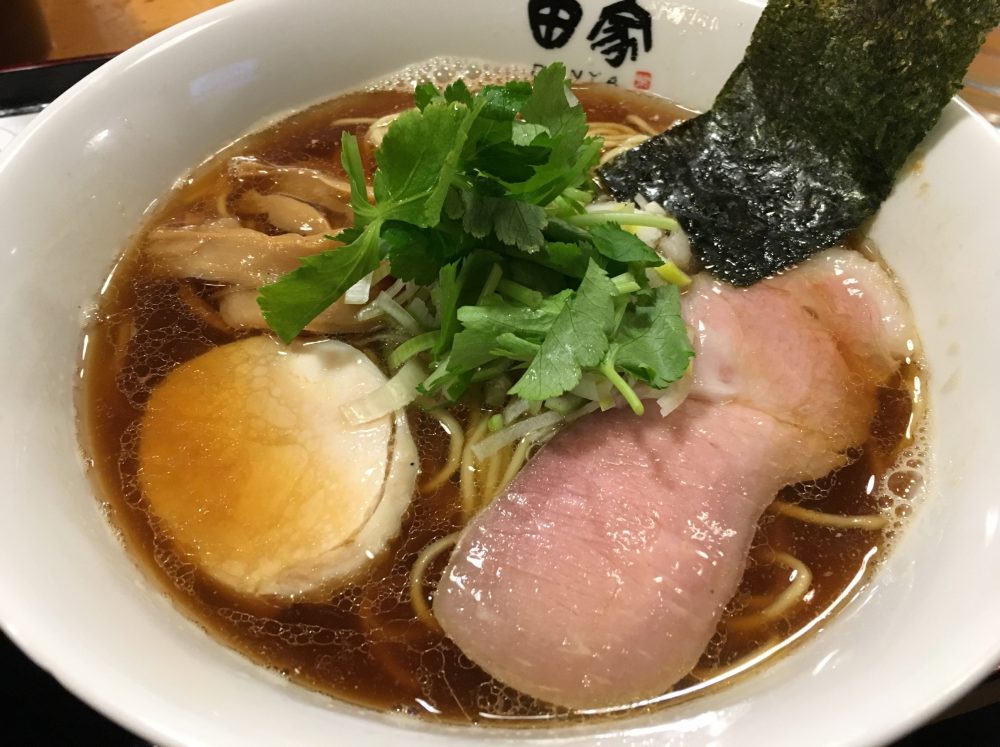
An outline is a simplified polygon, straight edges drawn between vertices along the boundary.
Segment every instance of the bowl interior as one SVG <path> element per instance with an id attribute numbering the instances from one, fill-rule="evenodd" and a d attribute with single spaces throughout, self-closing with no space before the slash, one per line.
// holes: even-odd
<path id="1" fill-rule="evenodd" d="M 274 118 L 431 56 L 448 55 L 531 65 L 564 59 L 575 78 L 650 88 L 694 109 L 705 109 L 741 56 L 761 4 L 737 1 L 647 2 L 653 30 L 653 48 L 615 69 L 591 49 L 585 35 L 603 4 L 583 1 L 584 19 L 566 45 L 548 50 L 537 44 L 522 4 L 481 2 L 361 3 L 242 0 L 194 19 L 130 50 L 55 103 L 0 160 L 0 203 L 5 209 L 0 335 L 11 362 L 0 371 L 2 457 L 7 488 L 0 497 L 8 521 L 0 523 L 0 621 L 10 636 L 82 698 L 146 737 L 165 744 L 321 744 L 334 730 L 346 740 L 376 744 L 468 742 L 470 732 L 365 712 L 291 686 L 219 645 L 186 619 L 133 566 L 105 520 L 81 466 L 73 407 L 83 321 L 113 262 L 154 204 L 184 172 L 236 137 Z M 689 703 L 630 720 L 530 735 L 583 743 L 602 733 L 606 743 L 663 742 L 800 744 L 821 734 L 832 744 L 884 741 L 943 706 L 1000 657 L 1000 598 L 986 594 L 1000 569 L 1000 503 L 994 497 L 991 457 L 1000 446 L 1000 396 L 989 380 L 997 362 L 995 350 L 978 332 L 996 312 L 1000 260 L 992 248 L 1000 229 L 1000 141 L 987 125 L 953 103 L 870 231 L 909 294 L 931 369 L 927 387 L 933 410 L 932 452 L 936 466 L 928 495 L 875 579 L 809 642 L 753 677 Z M 524 741 L 524 732 L 477 731 L 483 739 Z"/>

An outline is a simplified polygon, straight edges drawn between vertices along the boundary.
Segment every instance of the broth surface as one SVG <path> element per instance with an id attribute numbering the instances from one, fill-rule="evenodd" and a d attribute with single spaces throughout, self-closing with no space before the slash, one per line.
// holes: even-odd
<path id="1" fill-rule="evenodd" d="M 117 266 L 91 326 L 81 394 L 83 428 L 100 495 L 133 557 L 158 578 L 175 602 L 209 632 L 256 661 L 308 687 L 362 706 L 449 721 L 517 725 L 579 720 L 598 716 L 551 707 L 500 684 L 473 664 L 442 633 L 428 628 L 415 615 L 409 602 L 409 569 L 422 548 L 461 527 L 457 483 L 453 480 L 431 494 L 417 494 L 406 515 L 401 534 L 357 582 L 323 602 L 301 602 L 282 607 L 232 594 L 175 553 L 148 510 L 138 485 L 137 428 L 151 389 L 176 365 L 238 337 L 198 313 L 199 304 L 211 305 L 217 285 L 196 281 L 166 280 L 151 273 L 141 254 L 147 231 L 166 223 L 189 223 L 214 214 L 218 190 L 232 156 L 251 155 L 272 163 L 316 168 L 343 179 L 338 148 L 343 130 L 363 136 L 366 124 L 336 124 L 337 120 L 378 117 L 410 107 L 413 96 L 396 90 L 352 93 L 293 116 L 260 133 L 245 137 L 213 158 L 176 189 Z M 601 712 L 632 714 L 723 684 L 752 662 L 772 658 L 850 599 L 869 574 L 909 510 L 908 498 L 919 486 L 923 461 L 911 395 L 921 367 L 915 359 L 881 393 L 871 436 L 848 465 L 818 482 L 786 488 L 780 496 L 816 510 L 839 514 L 883 514 L 891 517 L 886 530 L 879 532 L 826 528 L 768 512 L 759 526 L 750 565 L 741 586 L 695 672 L 655 702 Z M 660 99 L 597 86 L 576 89 L 591 121 L 621 122 L 636 114 L 660 131 L 691 114 Z M 794 555 L 811 569 L 814 581 L 806 600 L 778 621 L 744 630 L 731 621 L 764 597 L 777 595 L 789 582 L 789 569 L 762 560 L 768 549 Z M 422 475 L 433 474 L 445 461 L 449 440 L 437 420 L 412 407 L 409 414 L 421 456 Z M 433 581 L 446 563 L 447 552 L 433 563 L 427 577 Z M 371 148 L 365 151 L 369 172 L 373 166 Z M 470 413 L 459 407 L 455 414 L 464 421 Z"/>

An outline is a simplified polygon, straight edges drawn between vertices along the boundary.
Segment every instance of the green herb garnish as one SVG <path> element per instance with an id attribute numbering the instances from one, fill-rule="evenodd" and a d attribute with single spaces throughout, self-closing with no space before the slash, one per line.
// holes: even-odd
<path id="1" fill-rule="evenodd" d="M 356 137 L 344 135 L 341 160 L 351 182 L 354 225 L 335 236 L 344 246 L 302 260 L 302 266 L 262 289 L 259 302 L 268 324 L 287 342 L 296 337 L 311 320 L 387 259 L 391 275 L 420 289 L 401 304 L 385 298 L 380 305 L 408 336 L 387 357 L 392 366 L 418 360 L 430 371 L 419 388 L 424 395 L 454 401 L 475 383 L 504 381 L 509 395 L 540 405 L 547 400 L 566 406 L 560 398 L 580 386 L 584 377 L 608 380 L 638 413 L 644 409 L 633 387 L 640 382 L 661 390 L 684 375 L 693 354 L 681 317 L 676 286 L 649 283 L 645 270 L 663 268 L 663 259 L 621 226 L 650 225 L 672 231 L 675 221 L 623 206 L 618 210 L 587 212 L 596 195 L 591 177 L 602 147 L 601 139 L 588 137 L 585 114 L 570 89 L 561 63 L 541 70 L 532 84 L 519 81 L 471 92 L 460 80 L 442 91 L 427 83 L 415 89 L 415 107 L 392 122 L 377 153 L 371 203 Z"/>

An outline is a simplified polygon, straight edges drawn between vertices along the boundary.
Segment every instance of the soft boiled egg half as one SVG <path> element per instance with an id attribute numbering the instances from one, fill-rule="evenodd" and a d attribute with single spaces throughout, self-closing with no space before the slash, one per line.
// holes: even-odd
<path id="1" fill-rule="evenodd" d="M 297 596 L 329 588 L 350 578 L 380 553 L 397 534 L 413 492 L 417 473 L 417 452 L 404 413 L 396 412 L 357 426 L 344 417 L 344 406 L 384 386 L 387 378 L 363 352 L 337 340 L 285 346 L 264 335 L 220 346 L 174 369 L 152 393 L 142 423 L 139 449 L 141 486 L 149 506 L 180 553 L 214 579 L 240 593 L 267 596 Z"/>

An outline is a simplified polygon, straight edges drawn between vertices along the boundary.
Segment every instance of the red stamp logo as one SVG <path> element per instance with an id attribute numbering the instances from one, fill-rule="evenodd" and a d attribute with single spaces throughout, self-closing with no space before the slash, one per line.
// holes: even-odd
<path id="1" fill-rule="evenodd" d="M 652 73 L 648 71 L 641 71 L 636 71 L 633 84 L 634 88 L 638 90 L 646 90 L 650 89 L 652 82 Z"/>

